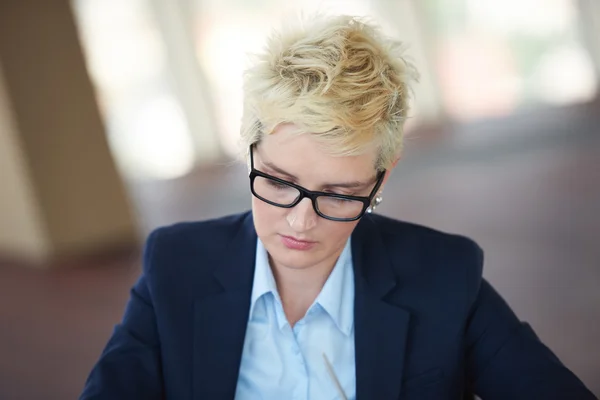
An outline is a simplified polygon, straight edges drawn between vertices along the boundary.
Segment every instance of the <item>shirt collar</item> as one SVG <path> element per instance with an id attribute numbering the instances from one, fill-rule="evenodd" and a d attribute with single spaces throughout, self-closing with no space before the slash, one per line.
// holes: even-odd
<path id="1" fill-rule="evenodd" d="M 349 238 L 333 269 L 323 287 L 309 311 L 313 310 L 317 304 L 328 313 L 340 331 L 347 336 L 352 332 L 354 319 L 354 280 L 351 249 L 351 238 Z M 254 277 L 249 318 L 252 317 L 257 302 L 263 295 L 271 293 L 280 305 L 281 303 L 275 280 L 268 259 L 268 254 L 259 237 L 257 243 Z M 278 315 L 278 323 L 280 330 L 287 321 Z"/>
<path id="2" fill-rule="evenodd" d="M 277 298 L 279 298 L 274 277 L 268 261 L 268 255 L 266 249 L 258 237 L 256 247 L 255 266 L 250 312 L 249 316 L 252 317 L 254 308 L 259 298 L 268 293 L 272 293 Z"/>
<path id="3" fill-rule="evenodd" d="M 351 248 L 351 239 L 349 238 L 332 271 L 315 301 L 315 303 L 320 305 L 331 317 L 341 332 L 348 336 L 352 331 L 354 319 L 354 281 Z"/>

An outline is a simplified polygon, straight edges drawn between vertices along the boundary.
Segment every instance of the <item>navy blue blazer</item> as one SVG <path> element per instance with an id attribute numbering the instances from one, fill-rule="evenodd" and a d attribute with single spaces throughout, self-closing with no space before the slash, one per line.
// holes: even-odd
<path id="1" fill-rule="evenodd" d="M 352 253 L 355 271 L 355 334 L 356 390 L 358 400 L 427 399 L 460 399 L 468 389 L 485 400 L 508 399 L 595 399 L 592 393 L 541 343 L 528 325 L 520 323 L 506 303 L 482 277 L 483 254 L 479 247 L 469 239 L 374 215 L 365 215 L 352 234 Z M 143 273 L 133 288 L 124 315 L 87 380 L 81 399 L 93 400 L 145 399 L 217 400 L 234 398 L 249 312 L 257 238 L 250 212 L 209 221 L 179 224 L 154 231 L 149 237 L 144 252 Z"/>

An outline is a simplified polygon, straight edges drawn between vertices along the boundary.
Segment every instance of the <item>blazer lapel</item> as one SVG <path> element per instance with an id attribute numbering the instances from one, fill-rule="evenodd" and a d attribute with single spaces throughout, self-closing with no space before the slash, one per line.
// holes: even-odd
<path id="1" fill-rule="evenodd" d="M 383 297 L 396 287 L 396 278 L 391 267 L 386 248 L 375 223 L 370 216 L 365 216 L 354 230 L 352 241 L 353 262 L 355 271 L 355 340 L 356 386 L 357 400 L 379 399 L 384 400 L 398 399 L 400 395 L 410 314 L 406 310 L 383 301 Z"/>
<path id="2" fill-rule="evenodd" d="M 231 239 L 231 245 L 222 257 L 222 261 L 213 275 L 222 288 L 216 293 L 197 300 L 194 306 L 194 366 L 193 389 L 194 399 L 234 399 L 249 311 L 255 260 L 256 238 L 251 214 L 248 213 L 237 233 Z"/>

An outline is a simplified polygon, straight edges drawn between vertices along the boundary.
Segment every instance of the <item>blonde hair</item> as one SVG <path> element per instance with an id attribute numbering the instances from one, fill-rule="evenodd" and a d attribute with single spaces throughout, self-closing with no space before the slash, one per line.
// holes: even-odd
<path id="1" fill-rule="evenodd" d="M 410 94 L 409 82 L 418 77 L 415 68 L 402 55 L 403 43 L 382 36 L 376 26 L 351 16 L 328 17 L 320 15 L 314 16 L 298 25 L 272 34 L 263 53 L 257 55 L 255 63 L 244 73 L 244 114 L 242 119 L 241 138 L 244 149 L 260 141 L 264 134 L 270 134 L 279 124 L 291 123 L 297 126 L 300 132 L 309 132 L 322 142 L 331 153 L 339 156 L 359 154 L 374 146 L 378 149 L 377 169 L 389 169 L 400 154 L 403 140 L 403 124 L 407 117 Z"/>

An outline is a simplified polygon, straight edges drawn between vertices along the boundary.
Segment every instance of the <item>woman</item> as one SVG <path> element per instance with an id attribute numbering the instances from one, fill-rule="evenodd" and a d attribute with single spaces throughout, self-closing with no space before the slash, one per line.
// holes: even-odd
<path id="1" fill-rule="evenodd" d="M 118 325 L 87 382 L 82 399 L 422 399 L 459 399 L 472 391 L 484 399 L 594 399 L 593 395 L 538 339 L 528 325 L 521 324 L 504 301 L 482 277 L 482 251 L 472 240 L 368 213 L 380 202 L 383 188 L 400 155 L 403 123 L 407 115 L 409 84 L 415 70 L 401 57 L 398 44 L 380 35 L 374 27 L 351 17 L 316 17 L 303 26 L 272 35 L 265 52 L 245 74 L 245 108 L 241 135 L 248 153 L 253 211 L 205 222 L 185 223 L 159 229 L 150 235 L 145 249 L 143 273 L 133 289 L 122 323 Z"/>

